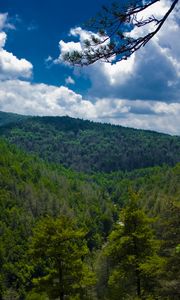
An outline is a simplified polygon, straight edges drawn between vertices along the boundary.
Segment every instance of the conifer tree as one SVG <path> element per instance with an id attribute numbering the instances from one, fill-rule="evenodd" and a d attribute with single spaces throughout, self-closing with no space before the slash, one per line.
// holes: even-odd
<path id="1" fill-rule="evenodd" d="M 164 211 L 161 215 L 161 222 L 159 227 L 161 235 L 163 242 L 161 249 L 162 255 L 166 258 L 166 262 L 163 273 L 160 279 L 161 289 L 160 287 L 161 294 L 163 298 L 176 300 L 180 299 L 180 288 L 179 290 L 180 282 L 180 242 L 180 204 L 178 200 L 172 199 L 168 199 L 168 200 L 165 206 Z"/>
<path id="2" fill-rule="evenodd" d="M 32 240 L 30 252 L 36 265 L 36 277 L 33 281 L 37 290 L 46 292 L 50 299 L 58 299 L 62 300 L 67 299 L 84 299 L 84 289 L 94 284 L 94 278 L 93 273 L 89 271 L 88 267 L 83 260 L 88 253 L 88 249 L 84 240 L 84 235 L 83 231 L 76 228 L 74 221 L 62 215 L 60 218 L 54 219 L 50 217 L 47 217 L 40 221 L 35 228 Z"/>
<path id="3" fill-rule="evenodd" d="M 121 299 L 128 299 L 128 297 L 135 299 L 148 299 L 148 297 L 153 297 L 157 283 L 156 280 L 164 260 L 160 258 L 157 253 L 159 247 L 159 243 L 155 238 L 152 228 L 153 219 L 148 217 L 138 203 L 138 195 L 134 193 L 131 193 L 129 202 L 125 208 L 122 211 L 120 215 L 120 221 L 110 235 L 106 251 L 106 254 L 110 259 L 112 266 L 112 270 L 110 274 L 108 283 L 110 288 L 111 299 L 119 299 L 121 294 Z"/>

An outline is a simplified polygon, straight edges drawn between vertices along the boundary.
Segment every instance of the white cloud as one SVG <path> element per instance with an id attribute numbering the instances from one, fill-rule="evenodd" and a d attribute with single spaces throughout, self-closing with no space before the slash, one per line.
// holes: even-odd
<path id="1" fill-rule="evenodd" d="M 2 30 L 7 27 L 12 29 L 9 23 L 7 21 L 8 15 L 7 13 L 5 14 L 0 14 L 0 79 L 3 80 L 17 78 L 23 78 L 21 77 L 27 78 L 31 77 L 32 73 L 32 69 L 33 67 L 31 63 L 25 59 L 24 58 L 20 59 L 10 52 L 9 52 L 4 49 L 6 42 L 7 38 L 7 34 L 3 31 Z"/>
<path id="2" fill-rule="evenodd" d="M 108 63 L 98 62 L 88 68 L 88 69 L 84 70 L 84 72 L 88 74 L 94 82 L 93 77 L 96 81 L 96 77 L 105 76 L 108 81 L 109 85 L 113 86 L 114 85 L 118 84 L 118 85 L 122 84 L 130 77 L 134 70 L 135 59 L 135 55 L 133 55 L 126 61 L 118 62 L 114 64 Z M 59 59 L 54 60 L 55 63 L 64 63 L 63 58 L 64 54 L 68 52 L 70 53 L 74 51 L 79 51 L 79 52 L 83 51 L 84 47 L 84 41 L 90 39 L 92 35 L 93 35 L 98 38 L 103 39 L 99 35 L 95 34 L 90 31 L 84 30 L 81 27 L 71 28 L 69 35 L 75 37 L 79 38 L 79 42 L 75 42 L 73 41 L 69 42 L 65 42 L 61 39 L 59 43 L 60 54 L 58 58 Z M 95 76 L 94 78 L 94 74 L 96 74 Z"/>
<path id="3" fill-rule="evenodd" d="M 65 53 L 70 52 L 77 51 L 81 51 L 81 44 L 78 42 L 67 42 L 67 43 L 62 40 L 60 40 L 59 44 L 60 54 L 58 58 L 54 60 L 55 65 L 56 64 L 64 62 L 63 61 L 63 57 Z"/>
<path id="4" fill-rule="evenodd" d="M 50 62 L 54 61 L 53 60 L 52 56 L 49 55 L 45 60 L 46 63 Z"/>
<path id="5" fill-rule="evenodd" d="M 180 83 L 180 45 L 179 41 L 180 29 L 179 24 L 177 21 L 177 13 L 174 11 L 167 20 L 159 32 L 146 46 L 135 53 L 133 57 L 130 58 L 126 61 L 118 62 L 114 64 L 97 63 L 85 69 L 85 73 L 90 77 L 93 86 L 89 92 L 96 96 L 112 95 L 134 99 L 138 98 L 143 99 L 155 100 L 159 98 L 163 101 L 179 101 Z M 167 9 L 167 1 L 159 1 L 154 8 L 149 11 L 150 15 L 156 13 L 156 15 L 162 16 Z M 145 33 L 142 28 L 137 28 L 130 33 L 134 35 L 138 32 L 139 36 L 140 35 Z M 97 79 L 97 78 L 101 78 L 104 83 L 105 88 L 102 88 Z M 104 95 L 102 92 L 104 89 Z"/>
<path id="6" fill-rule="evenodd" d="M 124 99 L 109 99 L 106 98 L 102 99 L 97 99 L 96 103 L 94 104 L 96 109 L 97 120 L 101 122 L 107 122 L 113 124 L 119 124 L 123 126 L 131 127 L 135 128 L 151 130 L 173 134 L 180 134 L 180 117 L 179 119 L 180 111 L 180 103 L 173 103 L 169 104 L 157 101 L 128 100 Z"/>
<path id="7" fill-rule="evenodd" d="M 72 117 L 77 117 L 96 121 L 113 123 L 131 127 L 148 129 L 165 132 L 173 134 L 180 134 L 179 130 L 180 128 L 180 103 L 172 103 L 168 104 L 164 102 L 154 101 L 131 100 L 115 98 L 104 98 L 96 99 L 94 103 L 84 98 L 67 87 L 61 86 L 60 87 L 43 84 L 32 84 L 29 82 L 18 80 L 7 80 L 0 83 L 0 110 L 32 115 L 44 115 L 59 116 L 68 115 Z"/>
<path id="8" fill-rule="evenodd" d="M 179 14 L 178 9 L 180 9 L 180 5 L 178 3 L 176 9 L 171 13 L 166 21 L 163 25 L 161 29 L 153 38 L 154 43 L 158 46 L 161 52 L 166 55 L 180 76 L 180 65 L 179 61 L 180 51 L 180 45 L 179 41 L 180 29 L 179 24 L 176 19 L 179 18 Z M 145 11 L 138 14 L 138 19 L 140 20 L 150 17 L 148 16 L 153 16 L 158 19 L 162 18 L 168 10 L 172 2 L 168 0 L 162 0 L 157 2 L 151 6 Z M 137 27 L 130 32 L 130 36 L 135 37 L 142 36 L 156 29 L 153 22 L 142 27 Z"/>
<path id="9" fill-rule="evenodd" d="M 83 99 L 81 95 L 74 92 L 66 87 L 62 86 L 58 87 L 44 84 L 32 84 L 29 82 L 18 80 L 7 80 L 0 83 L 0 110 L 14 112 L 22 114 L 43 115 L 60 115 L 58 116 L 66 115 L 80 117 L 89 118 L 96 117 L 95 109 L 93 105 L 90 101 Z"/>
<path id="10" fill-rule="evenodd" d="M 76 93 L 67 87 L 42 84 L 33 84 L 27 81 L 17 80 L 22 77 L 28 79 L 31 75 L 33 65 L 25 59 L 19 59 L 13 54 L 5 50 L 7 34 L 2 30 L 7 22 L 7 16 L 0 14 L 0 110 L 23 114 L 38 115 L 56 115 L 60 116 L 67 115 L 96 121 L 113 123 L 131 127 L 148 129 L 165 132 L 173 134 L 180 134 L 180 113 L 179 92 L 180 88 L 179 73 L 179 66 L 180 46 L 178 41 L 179 26 L 172 15 L 157 37 L 147 46 L 132 56 L 126 61 L 109 64 L 99 62 L 81 71 L 91 79 L 92 86 L 89 92 L 88 98 Z M 85 31 L 78 27 L 70 31 L 70 36 L 80 38 L 78 42 L 71 41 L 67 43 L 61 40 L 59 43 L 60 55 L 53 63 L 62 63 L 62 57 L 64 53 L 68 51 L 81 50 L 85 40 L 91 32 Z M 66 84 L 74 84 L 74 79 L 70 76 L 65 79 Z M 53 62 L 53 57 L 48 57 L 45 63 L 49 64 Z"/>
<path id="11" fill-rule="evenodd" d="M 8 19 L 9 19 L 8 13 L 0 13 L 0 31 L 6 29 L 15 29 L 15 28 L 14 24 L 10 23 Z"/>
<path id="12" fill-rule="evenodd" d="M 5 26 L 7 19 L 8 14 L 7 13 L 1 14 L 0 12 L 0 30 L 2 30 Z"/>
<path id="13" fill-rule="evenodd" d="M 125 84 L 126 84 L 127 80 L 130 79 L 133 75 L 136 62 L 135 59 L 135 55 L 133 54 L 132 56 L 125 61 L 126 60 L 119 62 L 113 64 L 109 63 L 98 62 L 94 64 L 83 70 L 85 74 L 86 74 L 90 77 L 92 84 L 92 88 L 95 89 L 102 89 L 102 82 L 103 84 L 103 88 L 105 92 L 106 88 L 111 89 L 117 86 L 121 86 Z M 102 78 L 99 81 L 98 78 Z"/>
<path id="14" fill-rule="evenodd" d="M 105 39 L 107 37 L 103 37 L 98 34 L 94 33 L 90 31 L 84 30 L 80 27 L 75 27 L 70 30 L 69 35 L 70 37 L 74 37 L 79 39 L 78 43 L 73 41 L 67 42 L 62 41 L 64 40 L 60 40 L 59 44 L 60 54 L 58 58 L 54 60 L 54 63 L 65 63 L 63 59 L 65 53 L 66 54 L 67 52 L 71 53 L 75 51 L 80 52 L 86 50 L 85 42 L 86 40 L 90 40 L 92 37 L 96 38 L 100 41 Z M 100 47 L 98 44 L 97 46 L 90 48 L 92 47 L 88 47 L 88 52 L 91 53 L 92 49 L 96 49 Z M 108 43 L 108 41 L 104 43 L 104 44 Z"/>
<path id="15" fill-rule="evenodd" d="M 167 102 L 179 101 L 180 83 L 180 50 L 179 35 L 180 29 L 178 20 L 176 19 L 180 17 L 175 9 L 166 21 L 159 32 L 146 46 L 135 53 L 135 54 L 125 61 L 117 62 L 112 64 L 108 64 L 101 61 L 83 69 L 82 73 L 89 77 L 91 81 L 91 88 L 88 93 L 93 97 L 105 97 L 103 96 L 127 98 L 134 100 L 140 98 L 138 99 L 169 101 Z M 84 41 L 93 34 L 79 27 L 70 30 L 70 36 L 78 38 L 78 42 L 71 41 L 67 43 L 61 40 L 59 44 L 60 55 L 56 63 L 62 63 L 63 56 L 66 52 L 70 52 L 74 50 L 82 51 Z M 162 17 L 167 11 L 170 6 L 170 1 L 166 0 L 161 0 L 156 3 L 145 12 L 138 14 L 139 19 L 153 15 L 156 17 Z M 131 31 L 131 35 L 135 36 L 147 33 L 147 31 L 156 29 L 152 23 L 144 27 L 136 28 Z"/>
<path id="16" fill-rule="evenodd" d="M 179 135 L 180 134 L 179 129 L 180 124 L 178 115 L 175 116 L 171 115 L 162 117 L 158 117 L 155 115 L 148 115 L 150 114 L 145 115 L 141 115 L 131 114 L 132 113 L 128 114 L 126 118 L 122 118 L 120 123 L 122 126 L 135 128 L 139 129 L 152 130 L 160 132 L 167 133 L 175 135 Z M 113 124 L 119 124 L 119 121 L 117 120 L 110 119 L 109 122 Z"/>
<path id="17" fill-rule="evenodd" d="M 158 19 L 161 19 L 165 14 L 168 10 L 170 6 L 170 1 L 166 0 L 162 0 L 155 3 L 149 7 L 145 10 L 138 13 L 137 16 L 137 21 L 142 21 L 147 19 L 152 16 Z M 133 37 L 137 37 L 142 36 L 146 34 L 151 31 L 154 31 L 155 29 L 155 24 L 153 23 L 149 23 L 144 26 L 140 27 L 136 27 L 131 31 L 129 35 Z M 157 39 L 157 35 L 156 34 L 154 38 Z"/>
<path id="18" fill-rule="evenodd" d="M 28 78 L 31 76 L 32 72 L 32 64 L 25 59 L 19 59 L 11 53 L 6 51 L 7 50 L 0 49 L 0 79 L 5 79 L 16 78 L 21 77 Z"/>
<path id="19" fill-rule="evenodd" d="M 70 76 L 69 76 L 65 79 L 65 83 L 68 85 L 69 84 L 73 84 L 74 85 L 75 84 L 75 80 Z"/>
<path id="20" fill-rule="evenodd" d="M 85 30 L 84 30 L 80 27 L 75 27 L 77 28 L 72 28 L 70 31 L 69 36 L 71 36 L 78 37 L 80 41 L 81 47 L 83 47 L 83 45 L 84 41 L 90 39 L 93 33 L 94 32 L 92 32 Z"/>
<path id="21" fill-rule="evenodd" d="M 0 32 L 0 49 L 2 49 L 5 45 L 7 37 L 6 33 L 4 32 Z"/>

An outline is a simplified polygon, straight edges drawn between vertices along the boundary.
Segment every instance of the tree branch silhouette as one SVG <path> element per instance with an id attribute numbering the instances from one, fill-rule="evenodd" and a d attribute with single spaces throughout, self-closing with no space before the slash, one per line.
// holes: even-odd
<path id="1" fill-rule="evenodd" d="M 89 39 L 85 40 L 82 46 L 82 51 L 72 51 L 68 52 L 63 55 L 63 60 L 73 65 L 80 66 L 89 65 L 94 63 L 99 60 L 102 60 L 106 62 L 112 62 L 113 57 L 118 61 L 124 60 L 131 56 L 135 52 L 146 45 L 159 31 L 169 16 L 175 8 L 179 0 L 171 1 L 171 4 L 169 8 L 162 18 L 158 19 L 152 15 L 150 17 L 138 19 L 138 14 L 146 11 L 149 7 L 162 0 L 154 0 L 143 3 L 141 0 L 133 0 L 123 5 L 114 2 L 110 7 L 102 6 L 102 12 L 98 14 L 95 18 L 93 18 L 86 24 L 86 28 L 91 28 L 91 33 Z M 155 29 L 142 36 L 135 38 L 127 34 L 136 27 L 143 27 L 150 23 L 154 24 Z M 92 31 L 96 31 L 98 33 L 92 33 Z"/>

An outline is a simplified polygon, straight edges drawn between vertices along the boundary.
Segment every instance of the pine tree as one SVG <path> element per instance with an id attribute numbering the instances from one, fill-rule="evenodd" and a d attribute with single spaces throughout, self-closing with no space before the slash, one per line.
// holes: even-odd
<path id="1" fill-rule="evenodd" d="M 88 249 L 84 240 L 84 233 L 80 230 L 76 228 L 74 221 L 62 215 L 60 218 L 54 219 L 50 217 L 46 217 L 38 223 L 35 229 L 30 248 L 30 252 L 36 266 L 36 277 L 33 281 L 38 291 L 46 291 L 46 292 L 50 299 L 58 299 L 62 300 L 67 299 L 74 299 L 71 297 L 76 296 L 76 299 L 84 299 L 84 288 L 94 284 L 94 277 L 83 260 L 88 253 Z"/>
<path id="2" fill-rule="evenodd" d="M 180 288 L 179 290 L 180 282 L 180 267 L 179 269 L 180 261 L 180 243 L 179 245 L 180 237 L 180 205 L 178 200 L 172 199 L 168 199 L 168 200 L 165 206 L 164 211 L 161 215 L 159 230 L 160 228 L 161 232 L 160 232 L 163 242 L 161 249 L 162 254 L 166 259 L 166 264 L 164 268 L 164 271 L 160 279 L 161 286 L 160 291 L 163 299 L 171 299 L 176 300 L 180 299 Z"/>
<path id="3" fill-rule="evenodd" d="M 131 193 L 129 202 L 125 208 L 122 211 L 120 215 L 120 221 L 110 235 L 108 244 L 106 250 L 106 254 L 110 259 L 112 266 L 112 271 L 111 271 L 108 283 L 110 288 L 111 299 L 119 299 L 121 294 L 121 299 L 133 299 L 148 299 L 148 297 L 153 297 L 157 283 L 156 279 L 163 263 L 163 259 L 160 258 L 157 253 L 159 247 L 159 243 L 155 238 L 152 228 L 153 219 L 148 217 L 143 210 L 139 207 L 138 200 L 139 196 L 135 193 Z"/>

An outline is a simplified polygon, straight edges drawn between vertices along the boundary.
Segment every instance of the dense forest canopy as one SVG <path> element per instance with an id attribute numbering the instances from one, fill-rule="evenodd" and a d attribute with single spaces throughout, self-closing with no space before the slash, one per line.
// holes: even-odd
<path id="1" fill-rule="evenodd" d="M 52 260 L 39 260 L 38 251 L 44 251 L 49 244 L 43 237 L 46 226 L 55 226 L 52 224 L 61 224 L 61 217 L 64 216 L 69 219 L 67 231 L 61 233 L 68 234 L 69 230 L 74 230 L 81 236 L 86 258 L 80 263 L 78 256 L 76 261 L 76 241 L 67 247 L 73 247 L 75 256 L 64 258 L 67 264 L 72 267 L 71 272 L 64 276 L 74 279 L 73 294 L 70 293 L 67 299 L 106 299 L 119 299 L 114 291 L 119 290 L 114 275 L 115 270 L 110 251 L 106 247 L 109 235 L 112 230 L 117 230 L 116 226 L 123 221 L 120 214 L 120 222 L 118 221 L 121 208 L 128 205 L 130 189 L 139 192 L 138 203 L 139 210 L 150 218 L 155 217 L 155 221 L 151 224 L 147 222 L 148 229 L 153 231 L 153 239 L 158 241 L 158 248 L 153 253 L 160 257 L 159 267 L 153 280 L 154 284 L 153 289 L 146 286 L 147 281 L 143 281 L 146 287 L 146 294 L 159 295 L 159 299 L 178 299 L 179 272 L 177 268 L 179 235 L 179 220 L 180 168 L 179 163 L 173 167 L 166 166 L 143 169 L 125 173 L 121 171 L 109 174 L 97 173 L 93 175 L 89 175 L 68 170 L 59 165 L 51 165 L 35 156 L 31 156 L 19 150 L 13 145 L 1 140 L 0 145 L 0 209 L 1 215 L 0 270 L 1 278 L 0 293 L 1 299 L 46 299 L 48 294 L 53 299 L 57 298 L 56 289 L 51 288 L 51 280 L 56 280 L 56 268 L 58 261 L 54 258 L 54 262 L 49 264 Z M 73 267 L 75 271 L 79 268 L 87 274 L 81 287 L 75 284 L 76 278 L 73 274 Z M 136 289 L 129 273 L 128 284 L 131 288 L 131 296 L 136 295 Z M 153 268 L 153 256 L 150 264 L 142 265 L 144 272 L 149 272 L 147 268 Z M 52 255 L 56 255 L 56 248 L 47 249 Z M 123 298 L 127 299 L 128 295 L 122 290 Z M 124 272 L 124 263 L 118 271 Z M 41 244 L 40 233 L 45 244 Z M 104 268 L 108 269 L 110 273 L 104 273 Z M 70 219 L 74 225 L 71 229 L 70 224 Z M 44 283 L 46 282 L 46 288 L 42 288 Z M 47 215 L 51 218 L 47 222 Z M 69 291 L 65 290 L 67 296 Z M 60 237 L 56 237 L 58 242 Z"/>
<path id="2" fill-rule="evenodd" d="M 6 124 L 18 122 L 18 121 L 28 118 L 28 116 L 21 115 L 13 113 L 4 112 L 0 111 L 0 126 L 2 126 Z"/>
<path id="3" fill-rule="evenodd" d="M 64 117 L 26 117 L 1 113 L 0 168 L 0 300 L 34 300 L 39 299 L 100 300 L 139 299 L 180 299 L 179 289 L 180 275 L 179 269 L 180 209 L 179 203 L 180 187 L 180 137 L 155 132 L 140 130 Z"/>
<path id="4" fill-rule="evenodd" d="M 151 131 L 139 130 L 107 124 L 103 124 L 67 117 L 31 117 L 19 122 L 0 127 L 0 135 L 6 138 L 8 141 L 17 145 L 28 152 L 35 153 L 44 159 L 48 161 L 62 164 L 66 167 L 71 168 L 77 171 L 89 172 L 109 172 L 121 170 L 128 171 L 135 169 L 165 164 L 173 165 L 180 160 L 180 137 L 176 136 L 172 136 Z"/>

